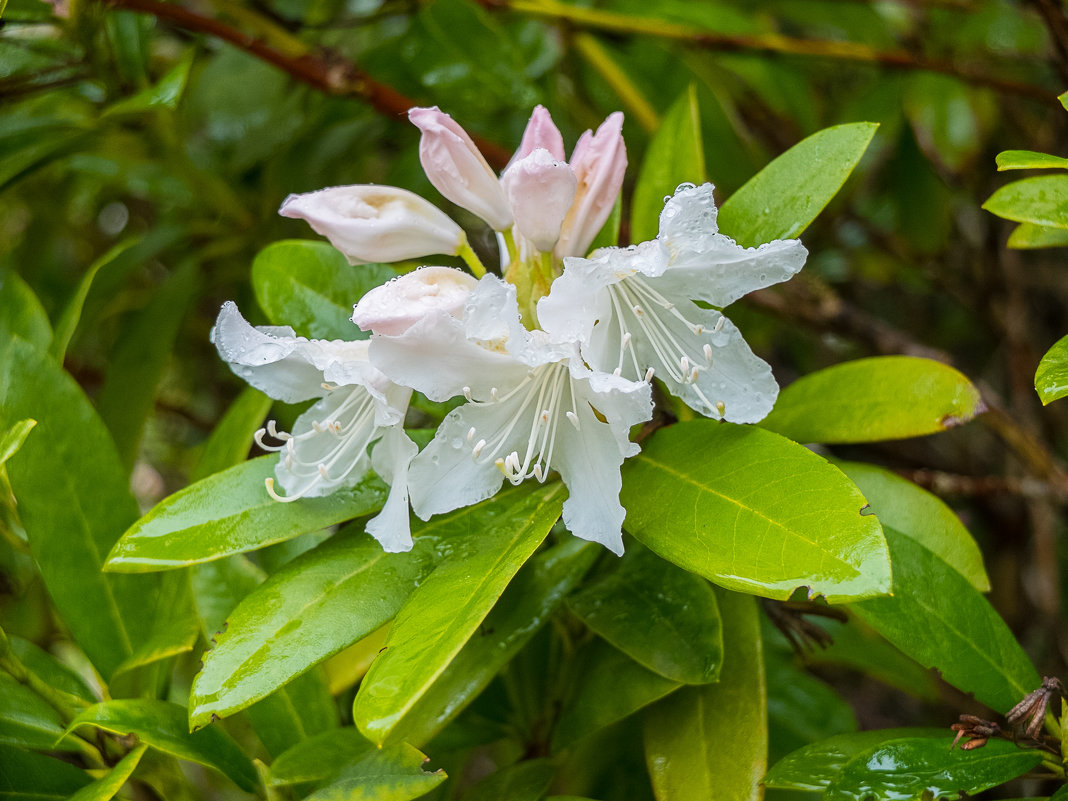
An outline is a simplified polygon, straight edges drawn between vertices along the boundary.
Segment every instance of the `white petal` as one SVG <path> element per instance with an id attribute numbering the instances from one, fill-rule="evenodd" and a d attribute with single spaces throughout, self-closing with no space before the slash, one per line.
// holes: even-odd
<path id="1" fill-rule="evenodd" d="M 392 553 L 409 551 L 413 545 L 410 530 L 408 477 L 410 464 L 418 449 L 400 424 L 388 428 L 373 449 L 372 462 L 375 471 L 391 488 L 385 504 L 380 513 L 366 524 L 366 531 L 378 541 L 386 552 Z"/>
<path id="2" fill-rule="evenodd" d="M 537 250 L 546 253 L 551 252 L 559 238 L 563 221 L 571 206 L 576 193 L 577 181 L 574 173 L 566 163 L 555 160 L 548 150 L 538 147 L 528 155 L 512 164 L 503 175 L 501 181 L 513 213 L 516 227 L 521 235 L 527 238 Z"/>
<path id="3" fill-rule="evenodd" d="M 718 211 L 715 205 L 713 184 L 707 182 L 699 186 L 683 185 L 666 201 L 659 220 L 659 238 L 669 244 L 674 243 L 678 244 L 692 238 L 716 233 L 718 229 L 717 217 Z"/>
<path id="4" fill-rule="evenodd" d="M 431 310 L 437 309 L 457 317 L 461 316 L 467 297 L 478 283 L 473 277 L 457 269 L 438 266 L 424 266 L 392 280 L 365 293 L 355 306 L 352 320 L 363 330 L 393 336 L 401 334 Z"/>

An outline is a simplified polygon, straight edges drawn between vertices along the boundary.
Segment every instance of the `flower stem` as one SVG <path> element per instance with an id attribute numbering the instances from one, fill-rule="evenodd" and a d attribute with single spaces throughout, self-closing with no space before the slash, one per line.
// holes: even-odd
<path id="1" fill-rule="evenodd" d="M 486 274 L 486 268 L 465 238 L 456 255 L 460 256 L 476 278 L 480 278 Z"/>

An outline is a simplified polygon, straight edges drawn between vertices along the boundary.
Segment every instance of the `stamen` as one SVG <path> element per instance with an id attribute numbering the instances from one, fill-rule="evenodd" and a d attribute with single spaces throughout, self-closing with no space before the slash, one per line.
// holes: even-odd
<path id="1" fill-rule="evenodd" d="M 567 411 L 565 415 L 569 422 L 573 425 L 576 430 L 581 430 L 580 425 L 579 419 L 576 413 L 572 411 Z"/>
<path id="2" fill-rule="evenodd" d="M 473 398 L 472 399 L 471 388 L 468 386 L 462 386 L 462 392 L 465 398 L 468 402 L 472 402 Z"/>
<path id="3" fill-rule="evenodd" d="M 644 315 L 644 311 L 640 305 L 634 304 L 632 307 L 633 312 L 639 317 L 641 317 Z"/>
<path id="4" fill-rule="evenodd" d="M 617 377 L 621 375 L 621 367 L 616 367 L 613 371 L 613 375 L 617 376 Z"/>
<path id="5" fill-rule="evenodd" d="M 632 338 L 632 334 L 628 331 L 623 334 L 621 341 L 621 348 L 626 348 L 630 343 Z"/>
<path id="6" fill-rule="evenodd" d="M 325 464 L 320 463 L 317 467 L 319 473 L 325 480 L 329 480 L 329 475 Z"/>
<path id="7" fill-rule="evenodd" d="M 486 444 L 486 439 L 480 439 L 473 449 L 472 452 L 474 458 L 477 459 L 480 455 Z"/>
<path id="8" fill-rule="evenodd" d="M 473 441 L 476 431 L 475 427 L 472 426 L 467 433 L 466 438 L 468 442 Z"/>
<path id="9" fill-rule="evenodd" d="M 542 468 L 540 464 L 536 463 L 533 468 L 533 473 L 536 480 L 540 483 L 544 483 L 544 479 L 545 477 Z"/>
<path id="10" fill-rule="evenodd" d="M 726 317 L 721 316 L 717 321 L 713 329 L 712 333 L 716 334 L 720 332 L 723 328 L 725 323 Z"/>
<path id="11" fill-rule="evenodd" d="M 267 429 L 268 434 L 274 438 L 283 439 L 288 439 L 290 435 L 285 432 L 278 432 L 275 419 L 268 420 Z"/>
<path id="12" fill-rule="evenodd" d="M 499 393 L 497 387 L 491 387 L 490 394 L 491 400 L 495 402 L 500 400 Z"/>
<path id="13" fill-rule="evenodd" d="M 685 376 L 690 372 L 691 366 L 690 360 L 687 356 L 683 355 L 680 360 L 681 373 Z"/>
<path id="14" fill-rule="evenodd" d="M 717 410 L 722 418 L 725 414 L 725 403 L 722 401 L 717 401 L 715 405 Z"/>
<path id="15" fill-rule="evenodd" d="M 274 488 L 274 478 L 269 477 L 265 479 L 265 486 L 268 493 L 275 501 L 286 503 L 295 501 L 300 499 L 301 495 L 286 496 L 282 496 L 277 493 Z"/>
<path id="16" fill-rule="evenodd" d="M 711 363 L 713 353 L 711 345 L 706 342 L 703 347 L 703 351 L 705 358 L 708 363 Z"/>
<path id="17" fill-rule="evenodd" d="M 692 325 L 692 329 L 695 335 L 700 335 L 704 333 L 704 326 L 700 324 Z"/>
<path id="18" fill-rule="evenodd" d="M 644 379 L 646 383 L 650 383 L 654 375 L 654 368 L 650 367 L 646 371 Z"/>
<path id="19" fill-rule="evenodd" d="M 550 419 L 550 412 L 548 409 L 544 409 L 540 414 L 539 419 L 542 425 L 547 425 Z"/>

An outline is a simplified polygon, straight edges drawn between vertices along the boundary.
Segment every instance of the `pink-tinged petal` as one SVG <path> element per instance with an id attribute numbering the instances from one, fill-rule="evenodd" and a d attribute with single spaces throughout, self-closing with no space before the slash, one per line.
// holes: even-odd
<path id="1" fill-rule="evenodd" d="M 566 159 L 562 135 L 554 123 L 548 110 L 539 104 L 534 110 L 524 132 L 520 146 L 515 155 L 514 160 L 523 159 L 536 149 L 541 148 L 549 151 L 557 161 L 565 161 Z"/>
<path id="2" fill-rule="evenodd" d="M 555 252 L 560 259 L 569 256 L 585 256 L 590 245 L 610 215 L 622 186 L 627 160 L 622 131 L 623 116 L 621 112 L 613 112 L 594 134 L 584 133 L 573 152 L 570 165 L 579 182 L 574 203 L 564 222 L 560 239 Z"/>
<path id="3" fill-rule="evenodd" d="M 363 330 L 390 336 L 400 335 L 433 309 L 443 311 L 455 317 L 460 317 L 469 294 L 478 282 L 471 276 L 457 269 L 438 266 L 427 266 L 398 277 L 366 293 L 355 306 L 352 321 Z"/>
<path id="4" fill-rule="evenodd" d="M 278 211 L 282 216 L 306 220 L 317 233 L 326 237 L 352 264 L 376 262 L 393 262 L 436 254 L 456 254 L 466 240 L 465 234 L 448 216 L 424 199 L 413 193 L 396 187 L 372 185 L 355 185 L 328 188 L 309 193 L 289 195 Z"/>
<path id="5" fill-rule="evenodd" d="M 408 114 L 410 121 L 422 131 L 419 150 L 421 163 L 428 178 L 444 197 L 482 218 L 495 230 L 502 231 L 512 224 L 511 212 L 498 178 L 467 133 L 452 118 L 435 107 L 411 109 Z"/>
<path id="6" fill-rule="evenodd" d="M 577 180 L 571 168 L 564 162 L 557 160 L 547 149 L 537 148 L 528 155 L 512 164 L 501 178 L 519 233 L 531 242 L 537 250 L 546 253 L 551 252 L 559 239 L 562 223 L 572 205 L 577 190 Z"/>

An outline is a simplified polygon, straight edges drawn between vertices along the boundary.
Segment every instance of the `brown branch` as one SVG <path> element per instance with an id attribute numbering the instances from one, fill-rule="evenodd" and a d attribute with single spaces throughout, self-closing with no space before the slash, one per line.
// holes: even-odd
<path id="1" fill-rule="evenodd" d="M 284 71 L 295 79 L 324 93 L 362 100 L 381 114 L 394 118 L 405 116 L 409 109 L 420 104 L 393 88 L 372 78 L 355 64 L 330 51 L 308 51 L 297 54 L 273 46 L 262 39 L 244 32 L 218 19 L 202 15 L 174 3 L 157 0 L 102 0 L 107 6 L 148 14 L 188 31 L 214 36 Z M 473 135 L 473 140 L 491 165 L 503 169 L 512 155 L 498 144 Z"/>
<path id="2" fill-rule="evenodd" d="M 1006 494 L 1031 499 L 1043 499 L 1061 503 L 1068 503 L 1068 481 L 1051 482 L 1029 477 L 991 476 L 970 476 L 925 469 L 894 469 L 896 473 L 918 485 L 926 488 L 939 495 L 977 497 Z"/>

